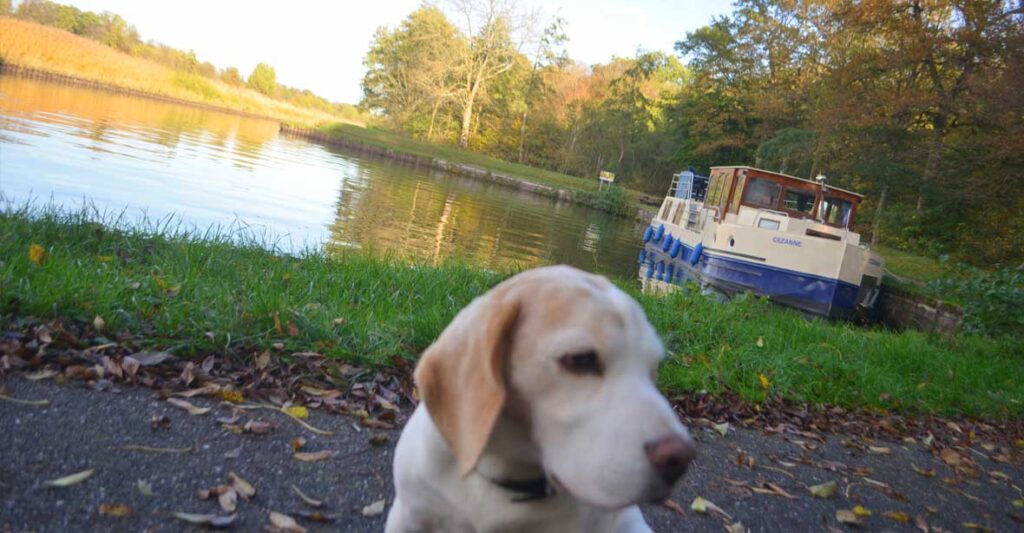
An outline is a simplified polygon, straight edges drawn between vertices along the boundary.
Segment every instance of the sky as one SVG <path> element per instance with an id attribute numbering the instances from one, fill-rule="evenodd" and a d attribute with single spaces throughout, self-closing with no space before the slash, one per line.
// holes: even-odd
<path id="1" fill-rule="evenodd" d="M 275 67 L 279 83 L 310 90 L 333 101 L 357 103 L 361 96 L 360 82 L 365 71 L 362 62 L 377 26 L 395 27 L 420 5 L 420 0 L 321 1 L 293 0 L 285 2 L 226 0 L 55 0 L 84 10 L 116 12 L 138 29 L 143 39 L 158 41 L 176 48 L 195 51 L 200 60 L 211 62 L 219 68 L 235 66 L 246 76 L 259 61 Z M 631 57 L 639 50 L 672 52 L 675 41 L 683 39 L 686 33 L 706 24 L 715 16 L 731 12 L 731 0 L 521 0 L 520 4 L 540 6 L 547 16 L 561 16 L 567 21 L 566 32 L 569 37 L 566 47 L 571 57 L 588 65 L 606 62 L 614 56 Z"/>

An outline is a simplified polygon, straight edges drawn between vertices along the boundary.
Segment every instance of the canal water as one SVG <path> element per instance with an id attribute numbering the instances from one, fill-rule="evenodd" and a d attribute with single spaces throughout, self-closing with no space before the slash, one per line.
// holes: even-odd
<path id="1" fill-rule="evenodd" d="M 282 251 L 292 253 L 312 246 L 332 251 L 352 248 L 429 262 L 455 257 L 487 269 L 522 268 L 562 262 L 607 275 L 634 276 L 641 224 L 598 211 L 490 183 L 349 152 L 278 135 L 278 123 L 122 95 L 0 75 L 0 195 L 5 208 L 29 203 L 79 209 L 85 204 L 107 213 L 123 213 L 127 220 L 137 222 L 170 217 L 198 231 L 211 227 L 260 234 Z"/>

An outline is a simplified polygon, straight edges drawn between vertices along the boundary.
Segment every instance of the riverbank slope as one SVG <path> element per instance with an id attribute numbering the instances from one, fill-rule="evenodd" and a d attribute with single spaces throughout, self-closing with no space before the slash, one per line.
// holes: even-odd
<path id="1" fill-rule="evenodd" d="M 174 99 L 186 104 L 193 103 L 286 121 L 309 125 L 338 121 L 343 119 L 317 110 L 303 108 L 265 96 L 245 87 L 233 86 L 195 74 L 179 71 L 145 59 L 129 55 L 94 41 L 57 29 L 0 15 L 0 64 L 30 69 L 79 78 L 107 87 L 135 91 L 139 95 Z M 56 75 L 53 81 L 62 81 Z"/>

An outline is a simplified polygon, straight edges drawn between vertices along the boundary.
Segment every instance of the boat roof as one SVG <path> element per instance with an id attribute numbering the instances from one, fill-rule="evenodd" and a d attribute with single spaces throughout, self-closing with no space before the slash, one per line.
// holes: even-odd
<path id="1" fill-rule="evenodd" d="M 760 172 L 782 176 L 796 180 L 817 185 L 818 181 L 811 180 L 777 172 L 744 165 L 726 165 L 724 166 L 714 166 L 710 167 L 711 171 L 717 168 L 728 169 L 733 169 L 738 168 L 755 170 Z M 856 196 L 862 199 L 865 197 L 864 195 L 838 187 L 827 184 L 824 185 L 829 189 L 837 190 L 849 194 Z"/>

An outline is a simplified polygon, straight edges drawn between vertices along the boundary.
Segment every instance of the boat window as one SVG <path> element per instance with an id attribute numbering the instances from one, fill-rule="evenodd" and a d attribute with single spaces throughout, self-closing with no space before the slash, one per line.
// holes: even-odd
<path id="1" fill-rule="evenodd" d="M 677 225 L 677 226 L 681 224 L 683 214 L 684 214 L 686 204 L 684 202 L 680 202 L 677 206 L 673 218 L 673 224 Z"/>
<path id="2" fill-rule="evenodd" d="M 738 213 L 739 209 L 741 192 L 743 188 L 746 178 L 746 174 L 740 174 L 735 189 L 729 209 L 729 212 Z"/>
<path id="3" fill-rule="evenodd" d="M 852 210 L 853 204 L 848 200 L 835 197 L 825 197 L 822 202 L 822 216 L 824 221 L 828 224 L 840 227 L 848 227 Z"/>
<path id="4" fill-rule="evenodd" d="M 724 172 L 713 173 L 710 181 L 706 195 L 705 204 L 720 207 L 725 200 L 724 196 L 728 193 L 727 183 L 731 181 L 732 173 Z"/>
<path id="5" fill-rule="evenodd" d="M 743 199 L 743 203 L 755 206 L 769 208 L 776 208 L 781 194 L 781 184 L 770 180 L 758 178 L 753 178 L 749 182 L 744 192 Z"/>
<path id="6" fill-rule="evenodd" d="M 811 213 L 815 205 L 816 195 L 812 192 L 804 190 L 787 188 L 784 198 L 784 207 L 786 210 L 806 213 Z"/>

